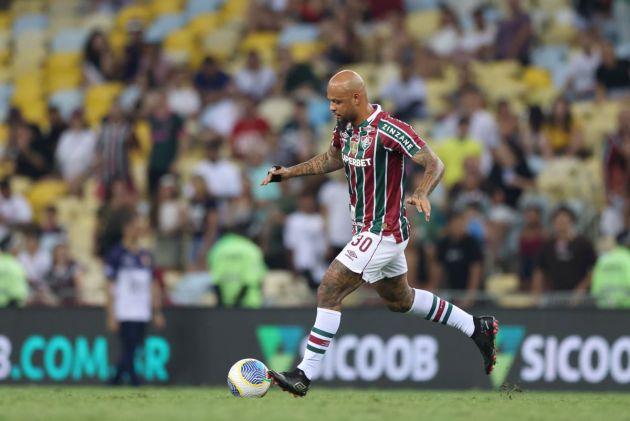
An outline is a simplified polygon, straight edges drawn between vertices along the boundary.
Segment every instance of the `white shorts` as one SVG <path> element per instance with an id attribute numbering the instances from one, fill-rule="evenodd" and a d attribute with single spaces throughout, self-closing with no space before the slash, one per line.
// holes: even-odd
<path id="1" fill-rule="evenodd" d="M 363 280 L 369 283 L 373 283 L 385 278 L 389 278 L 401 275 L 407 272 L 407 265 L 404 251 L 409 240 L 397 243 L 393 235 L 384 236 L 366 232 L 356 234 L 336 258 L 339 261 L 351 271 L 362 275 Z"/>

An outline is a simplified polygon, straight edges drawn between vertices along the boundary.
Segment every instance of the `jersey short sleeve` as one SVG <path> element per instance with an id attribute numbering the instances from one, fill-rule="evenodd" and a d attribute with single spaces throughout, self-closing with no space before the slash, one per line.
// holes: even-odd
<path id="1" fill-rule="evenodd" d="M 331 145 L 338 149 L 342 149 L 342 145 L 341 132 L 339 126 L 340 125 L 336 125 L 333 131 L 331 143 Z"/>
<path id="2" fill-rule="evenodd" d="M 113 282 L 115 281 L 120 267 L 122 251 L 119 247 L 114 247 L 108 254 L 105 260 L 104 270 L 106 279 Z"/>
<path id="3" fill-rule="evenodd" d="M 399 120 L 391 118 L 381 119 L 378 123 L 378 134 L 382 144 L 386 149 L 395 151 L 411 157 L 427 144 L 418 136 L 411 126 Z"/>

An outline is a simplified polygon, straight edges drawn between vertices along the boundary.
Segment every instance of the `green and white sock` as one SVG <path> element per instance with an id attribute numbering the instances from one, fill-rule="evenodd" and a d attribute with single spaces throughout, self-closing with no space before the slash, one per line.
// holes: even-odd
<path id="1" fill-rule="evenodd" d="M 310 333 L 306 347 L 303 360 L 298 366 L 305 374 L 307 378 L 311 379 L 315 375 L 319 372 L 325 354 L 340 325 L 341 313 L 330 309 L 318 308 L 315 323 Z"/>
<path id="2" fill-rule="evenodd" d="M 454 327 L 470 337 L 473 335 L 475 329 L 473 320 L 473 316 L 454 305 L 425 290 L 414 289 L 414 300 L 409 313 L 417 314 L 423 317 L 427 320 L 448 325 Z"/>

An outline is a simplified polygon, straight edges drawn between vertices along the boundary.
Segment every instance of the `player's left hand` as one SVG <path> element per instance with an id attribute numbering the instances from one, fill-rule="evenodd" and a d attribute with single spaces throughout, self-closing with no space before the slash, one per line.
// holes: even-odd
<path id="1" fill-rule="evenodd" d="M 415 206 L 419 213 L 424 213 L 426 222 L 430 221 L 431 209 L 431 205 L 429 200 L 426 195 L 420 195 L 414 193 L 411 197 L 407 198 L 406 202 L 407 204 Z"/>

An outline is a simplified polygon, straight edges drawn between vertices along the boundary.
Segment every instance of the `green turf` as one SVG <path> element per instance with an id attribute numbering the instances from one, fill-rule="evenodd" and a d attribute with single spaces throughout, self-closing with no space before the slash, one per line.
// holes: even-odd
<path id="1" fill-rule="evenodd" d="M 264 399 L 244 399 L 231 397 L 226 388 L 159 388 L 122 389 L 63 387 L 0 387 L 0 420 L 122 420 L 147 421 L 170 420 L 281 420 L 316 420 L 320 421 L 347 420 L 383 420 L 387 421 L 440 420 L 481 420 L 485 421 L 548 420 L 605 420 L 609 421 L 630 419 L 630 393 L 524 392 L 516 393 L 477 391 L 453 392 L 401 390 L 397 391 L 334 389 L 314 389 L 305 399 L 296 399 L 273 389 Z"/>

